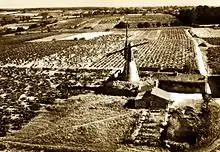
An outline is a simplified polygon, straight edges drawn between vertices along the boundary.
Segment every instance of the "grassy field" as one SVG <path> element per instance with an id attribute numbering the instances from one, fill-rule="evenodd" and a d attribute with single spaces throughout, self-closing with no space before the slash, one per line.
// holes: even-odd
<path id="1" fill-rule="evenodd" d="M 85 95 L 74 96 L 65 103 L 59 103 L 46 107 L 43 112 L 33 119 L 30 123 L 25 126 L 17 133 L 11 136 L 7 136 L 0 139 L 2 143 L 9 143 L 11 149 L 14 146 L 18 146 L 23 149 L 29 148 L 34 149 L 45 149 L 49 148 L 56 149 L 76 149 L 83 149 L 95 151 L 111 151 L 120 147 L 120 143 L 123 139 L 127 131 L 128 131 L 134 120 L 133 116 L 134 114 L 132 111 L 124 108 L 123 107 L 126 101 L 126 97 L 118 97 L 98 95 L 89 94 Z M 57 146 L 50 146 L 55 145 Z"/>

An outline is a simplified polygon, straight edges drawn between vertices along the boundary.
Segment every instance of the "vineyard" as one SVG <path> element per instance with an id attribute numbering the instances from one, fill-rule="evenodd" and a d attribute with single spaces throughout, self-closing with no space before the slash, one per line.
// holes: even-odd
<path id="1" fill-rule="evenodd" d="M 208 49 L 207 52 L 208 64 L 209 66 L 212 70 L 212 74 L 220 74 L 220 65 L 219 67 L 220 63 L 220 48 L 218 47 L 212 47 Z"/>
<path id="2" fill-rule="evenodd" d="M 105 32 L 107 33 L 100 32 L 73 34 L 68 33 L 64 34 L 51 36 L 41 39 L 37 39 L 30 42 L 22 43 L 13 43 L 9 45 L 2 45 L 0 49 L 0 66 L 14 66 L 21 67 L 44 68 L 81 68 L 88 67 L 100 58 L 101 58 L 107 53 L 121 49 L 124 47 L 124 42 L 125 34 L 122 32 L 116 32 Z M 144 40 L 156 40 L 160 35 L 161 30 L 150 30 L 146 31 L 131 31 L 129 34 L 129 38 L 132 42 L 137 43 Z M 115 62 L 113 66 L 107 64 L 104 66 L 110 66 L 113 68 L 118 68 Z M 118 61 L 120 61 L 123 63 L 121 56 L 120 56 Z M 55 38 L 60 38 L 60 40 L 52 40 Z M 91 39 L 84 39 L 91 37 Z M 83 39 L 79 37 L 85 37 Z"/>
<path id="3" fill-rule="evenodd" d="M 65 40 L 65 38 L 61 41 L 37 42 L 6 45 L 2 45 L 0 49 L 0 66 L 16 66 L 20 67 L 43 68 L 84 68 L 86 67 L 102 69 L 122 68 L 124 65 L 124 61 L 123 57 L 120 53 L 107 57 L 106 54 L 115 51 L 122 49 L 124 46 L 124 39 L 125 35 L 121 32 L 115 32 L 110 34 L 92 38 L 87 40 L 83 39 L 75 40 Z M 192 41 L 187 36 L 183 29 L 166 29 L 162 30 L 131 31 L 130 30 L 128 39 L 135 44 L 148 40 L 150 42 L 137 48 L 138 51 L 134 53 L 138 66 L 143 70 L 151 70 L 174 71 L 176 70 L 182 72 L 184 67 L 188 67 L 192 71 L 197 71 L 197 67 L 195 58 L 194 45 Z M 70 39 L 72 37 L 66 37 Z"/>
<path id="4" fill-rule="evenodd" d="M 189 39 L 185 33 L 185 31 L 181 29 L 168 29 L 166 30 L 162 30 L 158 39 L 159 40 L 151 41 L 146 45 L 140 46 L 136 49 L 139 50 L 134 54 L 136 58 L 136 61 L 138 65 L 141 70 L 151 70 L 174 71 L 178 71 L 182 72 L 185 65 L 186 66 L 187 64 L 192 71 L 197 72 L 198 72 L 195 58 L 195 54 L 192 40 Z M 122 68 L 124 63 L 123 56 L 119 53 L 115 54 L 108 57 L 106 56 L 99 60 L 93 64 L 92 63 L 92 67 L 99 68 Z"/>
<path id="5" fill-rule="evenodd" d="M 128 40 L 130 41 L 141 40 L 157 40 L 160 34 L 161 30 L 148 30 L 144 31 L 131 31 L 129 32 L 129 36 Z"/>
<path id="6" fill-rule="evenodd" d="M 21 128 L 23 124 L 28 122 L 37 115 L 39 110 L 42 105 L 48 104 L 52 104 L 57 99 L 66 99 L 71 96 L 88 92 L 88 91 L 81 89 L 71 89 L 71 87 L 76 86 L 90 86 L 99 85 L 105 80 L 109 77 L 110 71 L 108 70 L 81 70 L 55 71 L 47 69 L 36 69 L 16 68 L 10 67 L 12 68 L 0 68 L 0 136 L 5 136 L 7 132 L 11 133 L 15 132 Z"/>
<path id="7" fill-rule="evenodd" d="M 210 44 L 215 45 L 220 45 L 220 37 L 211 37 L 209 38 L 203 38 L 204 40 Z"/>
<path id="8" fill-rule="evenodd" d="M 108 35 L 88 40 L 68 41 L 59 41 L 43 42 L 29 43 L 25 43 L 10 45 L 2 45 L 0 49 L 0 65 L 3 66 L 10 65 L 15 66 L 28 67 L 32 67 L 32 68 L 36 67 L 41 68 L 41 67 L 48 68 L 76 68 L 85 67 L 91 64 L 93 61 L 107 53 L 108 53 L 116 49 L 121 49 L 125 43 L 121 40 L 125 38 L 123 34 L 115 34 L 113 35 Z"/>

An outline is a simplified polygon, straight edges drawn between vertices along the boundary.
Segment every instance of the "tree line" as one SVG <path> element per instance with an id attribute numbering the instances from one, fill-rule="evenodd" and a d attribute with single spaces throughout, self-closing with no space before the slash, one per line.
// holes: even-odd
<path id="1" fill-rule="evenodd" d="M 178 16 L 177 14 L 177 18 L 181 21 L 183 25 L 186 25 L 191 26 L 195 24 L 220 24 L 220 7 L 216 7 L 202 6 L 197 6 L 197 7 L 189 9 L 184 9 L 180 10 L 180 12 Z"/>

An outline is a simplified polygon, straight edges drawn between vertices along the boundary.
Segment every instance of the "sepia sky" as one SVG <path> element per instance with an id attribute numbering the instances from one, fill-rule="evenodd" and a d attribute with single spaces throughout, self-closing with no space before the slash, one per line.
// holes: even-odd
<path id="1" fill-rule="evenodd" d="M 37 7 L 71 7 L 90 6 L 112 6 L 116 7 L 129 6 L 152 6 L 171 5 L 203 5 L 220 6 L 220 0 L 0 0 L 0 8 L 27 8 L 32 7 L 30 8 Z"/>

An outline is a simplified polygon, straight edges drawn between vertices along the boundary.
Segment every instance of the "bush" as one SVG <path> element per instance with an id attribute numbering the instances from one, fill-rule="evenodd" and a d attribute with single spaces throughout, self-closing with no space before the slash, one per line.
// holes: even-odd
<path id="1" fill-rule="evenodd" d="M 209 104 L 203 103 L 201 107 L 201 111 L 200 116 L 201 123 L 197 130 L 196 130 L 198 135 L 197 140 L 197 146 L 198 148 L 202 147 L 207 146 L 213 142 L 213 141 L 219 137 L 220 130 L 219 123 L 220 112 L 219 111 L 219 105 L 212 103 Z"/>
<path id="2" fill-rule="evenodd" d="M 151 24 L 147 22 L 146 21 L 143 25 L 143 27 L 148 28 L 146 27 L 151 27 Z"/>
<path id="3" fill-rule="evenodd" d="M 129 28 L 129 24 L 122 21 L 116 25 L 115 26 L 114 28 L 126 28 L 127 25 Z"/>
<path id="4" fill-rule="evenodd" d="M 142 24 L 141 22 L 137 24 L 138 29 L 139 28 L 143 28 L 144 27 L 143 22 Z"/>
<path id="5" fill-rule="evenodd" d="M 190 68 L 191 70 L 190 64 L 188 64 L 186 63 L 183 67 L 184 74 L 185 73 L 190 73 Z"/>
<path id="6" fill-rule="evenodd" d="M 198 112 L 192 107 L 188 106 L 184 107 L 185 110 L 179 108 L 179 109 L 174 110 L 170 111 L 171 116 L 173 117 L 169 120 L 171 125 L 168 130 L 168 136 L 169 140 L 171 140 L 175 142 L 184 143 L 184 142 L 189 143 L 192 147 L 197 148 L 201 148 L 207 146 L 209 146 L 215 140 L 219 137 L 220 130 L 219 121 L 220 113 L 219 109 L 220 107 L 219 105 L 212 103 L 208 103 L 211 101 L 208 97 L 201 105 L 200 111 Z M 207 99 L 209 100 L 207 103 Z"/>
<path id="7" fill-rule="evenodd" d="M 26 30 L 22 27 L 18 27 L 17 30 L 17 32 L 21 32 Z"/>
<path id="8" fill-rule="evenodd" d="M 157 22 L 156 25 L 157 27 L 161 27 L 162 23 L 161 25 L 161 22 Z"/>

